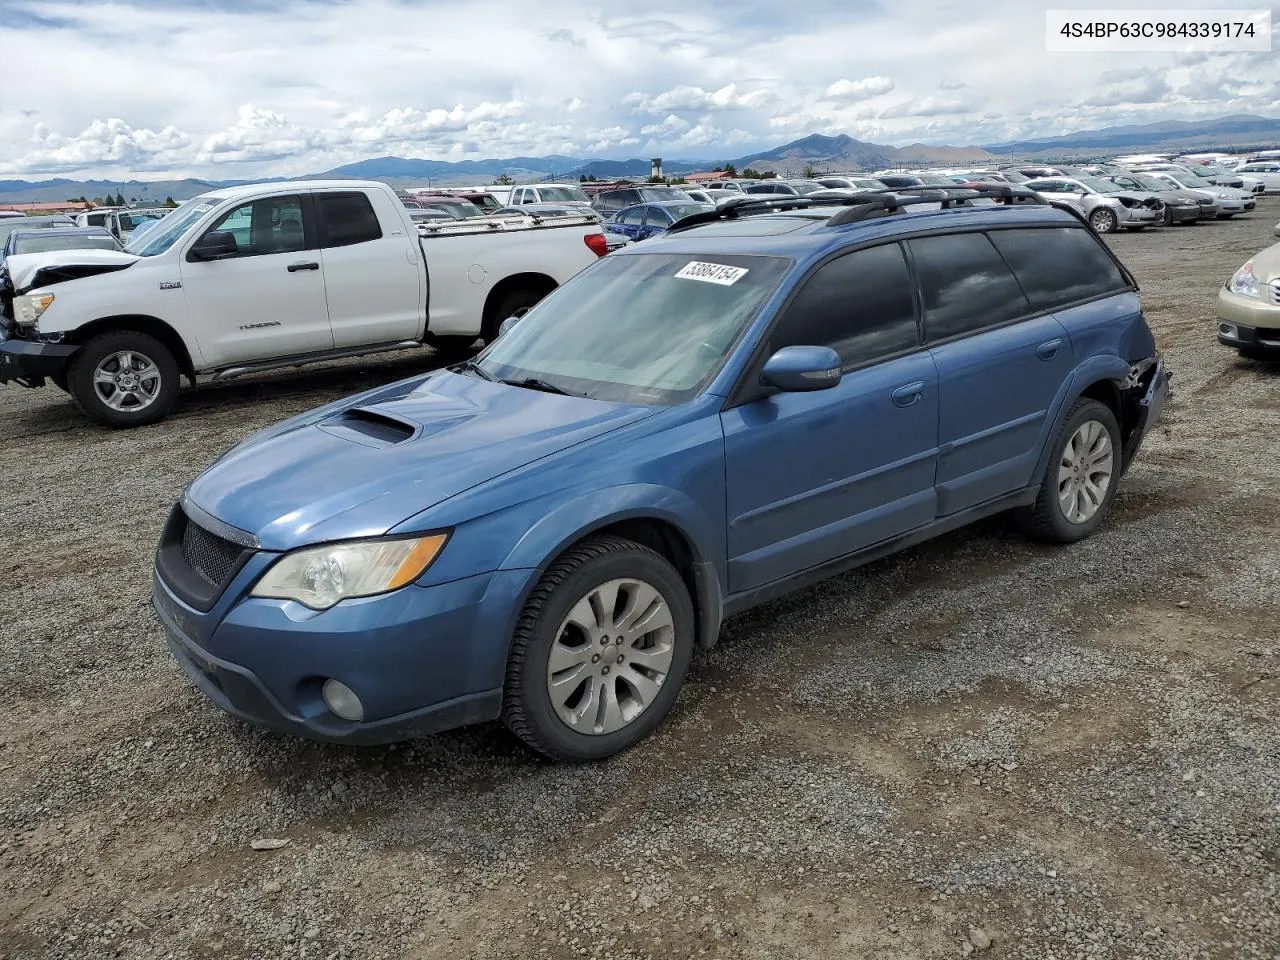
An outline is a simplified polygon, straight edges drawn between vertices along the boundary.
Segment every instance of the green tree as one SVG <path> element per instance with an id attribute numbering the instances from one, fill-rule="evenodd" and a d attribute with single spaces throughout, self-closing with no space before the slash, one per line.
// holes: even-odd
<path id="1" fill-rule="evenodd" d="M 722 169 L 726 177 L 731 178 L 737 177 L 738 175 L 734 166 L 732 163 L 727 163 Z"/>
<path id="2" fill-rule="evenodd" d="M 806 164 L 802 171 L 802 178 L 807 179 L 812 179 L 817 176 L 817 171 L 812 164 Z"/>
<path id="3" fill-rule="evenodd" d="M 511 185 L 513 181 L 510 176 L 504 173 L 497 178 L 496 183 L 500 185 Z"/>
<path id="4" fill-rule="evenodd" d="M 117 192 L 117 193 L 113 201 L 114 205 L 123 207 L 126 202 L 124 197 L 121 192 Z"/>
<path id="5" fill-rule="evenodd" d="M 648 183 L 657 184 L 664 184 L 667 182 L 665 178 L 660 176 L 650 176 L 647 180 Z"/>
<path id="6" fill-rule="evenodd" d="M 742 172 L 741 177 L 749 179 L 761 179 L 761 173 L 753 168 L 747 167 Z"/>
<path id="7" fill-rule="evenodd" d="M 178 205 L 174 199 L 170 196 L 171 197 L 166 197 L 162 205 L 167 208 L 173 208 Z"/>
<path id="8" fill-rule="evenodd" d="M 684 184 L 688 182 L 685 177 L 674 177 L 676 178 L 671 178 L 666 181 L 670 184 Z"/>

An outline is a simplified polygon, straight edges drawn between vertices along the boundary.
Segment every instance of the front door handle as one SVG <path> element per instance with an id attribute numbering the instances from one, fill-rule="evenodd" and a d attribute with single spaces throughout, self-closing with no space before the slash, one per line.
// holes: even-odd
<path id="1" fill-rule="evenodd" d="M 1038 345 L 1037 354 L 1040 359 L 1046 361 L 1053 359 L 1057 354 L 1062 344 L 1062 339 L 1054 339 Z"/>
<path id="2" fill-rule="evenodd" d="M 286 270 L 290 273 L 307 270 L 319 270 L 320 266 L 318 262 L 297 262 L 288 265 Z"/>
<path id="3" fill-rule="evenodd" d="M 902 407 L 908 407 L 919 401 L 922 397 L 925 385 L 925 381 L 916 381 L 902 386 L 892 391 L 891 397 L 895 405 Z"/>

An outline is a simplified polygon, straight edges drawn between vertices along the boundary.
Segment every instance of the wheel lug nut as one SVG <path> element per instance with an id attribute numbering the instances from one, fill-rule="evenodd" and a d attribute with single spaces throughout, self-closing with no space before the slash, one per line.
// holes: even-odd
<path id="1" fill-rule="evenodd" d="M 619 655 L 616 662 L 620 664 L 624 662 L 624 657 L 621 655 Z"/>
<path id="2" fill-rule="evenodd" d="M 591 659 L 592 664 L 597 663 L 598 663 L 601 659 L 599 655 L 594 655 Z"/>
<path id="3" fill-rule="evenodd" d="M 606 666 L 602 668 L 602 674 L 606 675 L 609 673 L 610 669 L 608 666 Z"/>

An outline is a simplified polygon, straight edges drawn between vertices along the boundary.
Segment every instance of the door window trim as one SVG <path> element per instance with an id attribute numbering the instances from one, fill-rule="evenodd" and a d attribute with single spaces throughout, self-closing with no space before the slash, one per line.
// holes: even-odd
<path id="1" fill-rule="evenodd" d="M 285 251 L 265 251 L 261 253 L 238 254 L 209 262 L 224 262 L 228 260 L 249 259 L 264 256 L 284 254 L 294 254 L 319 249 L 317 225 L 312 204 L 312 192 L 305 191 L 274 193 L 238 202 L 216 217 L 210 225 L 202 230 L 189 241 L 181 255 L 182 261 L 190 263 L 207 262 L 191 259 L 190 252 L 226 215 L 249 203 L 255 204 L 262 201 L 283 199 L 296 196 L 299 200 L 303 229 L 303 245 L 299 250 Z"/>

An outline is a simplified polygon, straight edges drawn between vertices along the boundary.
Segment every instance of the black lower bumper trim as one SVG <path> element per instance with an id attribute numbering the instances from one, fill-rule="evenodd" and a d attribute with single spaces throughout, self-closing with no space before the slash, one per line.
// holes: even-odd
<path id="1" fill-rule="evenodd" d="M 15 381 L 24 385 L 37 386 L 43 385 L 44 378 L 56 376 L 64 370 L 71 357 L 80 350 L 80 346 L 75 344 L 49 343 L 16 339 L 2 339 L 0 343 L 0 384 Z"/>

